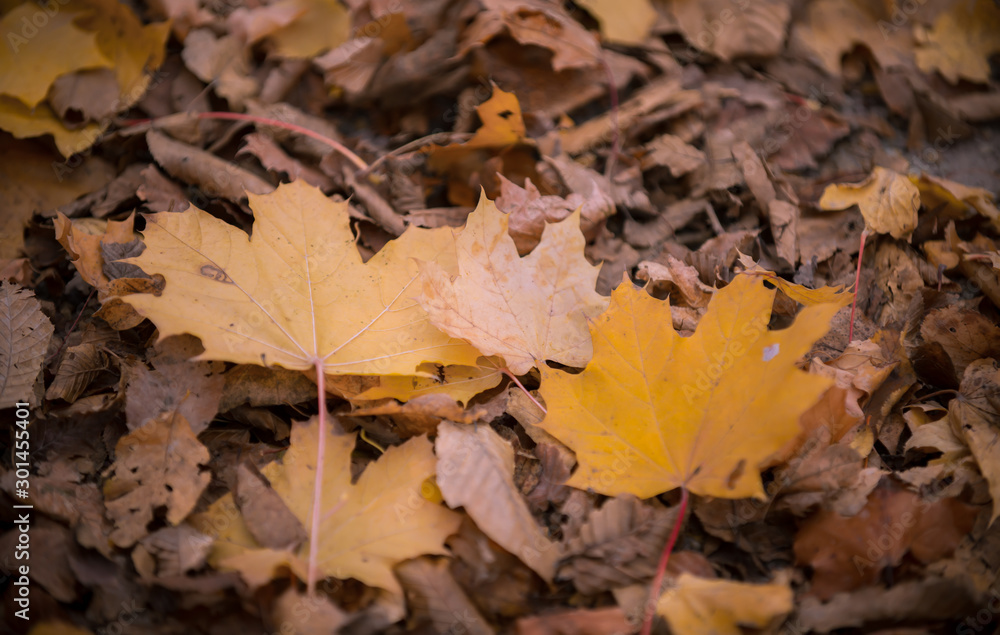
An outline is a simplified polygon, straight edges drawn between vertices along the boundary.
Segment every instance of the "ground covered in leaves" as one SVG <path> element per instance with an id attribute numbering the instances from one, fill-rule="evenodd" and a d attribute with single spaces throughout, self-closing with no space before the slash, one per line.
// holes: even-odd
<path id="1" fill-rule="evenodd" d="M 0 417 L 2 631 L 14 633 L 394 633 L 568 635 L 635 633 L 980 633 L 1000 622 L 1000 257 L 995 193 L 1000 182 L 1000 8 L 991 0 L 576 0 L 288 0 L 0 1 Z"/>

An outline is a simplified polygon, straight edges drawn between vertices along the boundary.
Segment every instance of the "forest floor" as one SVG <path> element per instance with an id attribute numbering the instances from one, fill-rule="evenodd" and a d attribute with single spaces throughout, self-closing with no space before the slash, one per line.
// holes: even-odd
<path id="1" fill-rule="evenodd" d="M 1000 5 L 989 0 L 576 0 L 314 0 L 0 1 L 0 411 L 10 435 L 0 435 L 1 633 L 394 633 L 564 635 L 627 633 L 992 633 L 1000 624 L 1000 253 Z"/>

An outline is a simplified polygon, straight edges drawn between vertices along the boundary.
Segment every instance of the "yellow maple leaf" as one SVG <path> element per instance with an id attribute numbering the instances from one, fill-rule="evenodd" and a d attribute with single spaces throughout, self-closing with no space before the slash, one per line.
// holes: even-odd
<path id="1" fill-rule="evenodd" d="M 763 628 L 771 622 L 788 614 L 793 609 L 793 592 L 787 583 L 750 584 L 726 580 L 715 580 L 696 577 L 686 572 L 681 574 L 675 587 L 667 591 L 659 600 L 656 608 L 657 612 L 665 617 L 674 635 L 701 635 L 707 633 L 715 635 L 742 635 L 741 626 Z"/>
<path id="2" fill-rule="evenodd" d="M 756 277 L 740 275 L 714 296 L 693 337 L 683 338 L 672 329 L 669 305 L 624 281 L 613 293 L 609 309 L 591 324 L 595 356 L 582 373 L 574 375 L 542 367 L 541 393 L 549 409 L 541 426 L 575 451 L 580 465 L 567 484 L 612 496 L 628 492 L 646 499 L 680 486 L 695 494 L 732 498 L 765 496 L 757 466 L 799 432 L 799 416 L 817 400 L 832 381 L 797 370 L 796 362 L 827 330 L 838 305 L 824 304 L 804 308 L 791 327 L 777 332 L 767 329 L 775 292 Z"/>
<path id="3" fill-rule="evenodd" d="M 401 590 L 391 568 L 401 561 L 421 555 L 447 553 L 442 543 L 461 523 L 461 515 L 427 499 L 430 487 L 424 482 L 435 474 L 437 460 L 427 437 L 416 437 L 399 446 L 390 447 L 377 461 L 367 466 L 355 485 L 351 483 L 351 453 L 356 443 L 356 434 L 327 437 L 326 442 L 324 480 L 319 509 L 322 514 L 317 550 L 319 568 L 325 575 L 341 578 L 353 577 L 367 584 L 399 594 Z M 292 427 L 290 448 L 280 463 L 271 463 L 262 472 L 304 527 L 311 528 L 319 425 L 297 424 Z M 298 554 L 302 559 L 308 556 L 310 546 L 307 542 L 299 548 Z"/>
<path id="4" fill-rule="evenodd" d="M 483 195 L 476 210 L 469 215 L 465 227 L 457 232 L 458 276 L 453 276 L 437 262 L 421 263 L 423 290 L 420 300 L 433 324 L 448 334 L 468 341 L 484 354 L 502 356 L 512 374 L 522 375 L 541 362 L 551 360 L 570 366 L 583 367 L 591 357 L 592 347 L 585 320 L 600 314 L 609 301 L 595 291 L 599 268 L 589 264 L 583 254 L 585 240 L 580 230 L 580 210 L 560 222 L 547 225 L 538 246 L 522 259 L 508 231 L 508 217 Z"/>
<path id="5" fill-rule="evenodd" d="M 946 10 L 940 13 L 929 31 L 924 45 L 915 51 L 917 65 L 924 71 L 930 73 L 936 70 L 952 84 L 957 84 L 961 78 L 984 84 L 989 83 L 991 74 L 989 59 L 993 53 L 1000 51 L 1000 10 L 992 0 L 973 0 L 953 3 Z"/>
<path id="6" fill-rule="evenodd" d="M 161 295 L 137 294 L 124 299 L 158 326 L 161 337 L 188 332 L 201 338 L 205 351 L 200 358 L 254 364 L 276 364 L 292 370 L 307 370 L 319 363 L 327 374 L 411 374 L 424 361 L 474 366 L 478 353 L 464 342 L 451 339 L 432 326 L 416 301 L 418 269 L 415 259 L 439 262 L 445 269 L 455 266 L 454 241 L 450 228 L 428 230 L 412 227 L 364 264 L 351 235 L 346 202 L 332 202 L 316 188 L 299 181 L 279 186 L 272 194 L 248 195 L 255 217 L 252 240 L 242 231 L 194 207 L 183 213 L 160 213 L 148 217 L 144 237 L 146 249 L 141 256 L 127 260 L 151 275 L 163 274 L 167 285 Z"/>
<path id="7" fill-rule="evenodd" d="M 98 124 L 90 123 L 79 128 L 69 129 L 45 102 L 31 109 L 20 101 L 0 94 L 0 130 L 6 130 L 18 139 L 22 139 L 51 134 L 58 150 L 65 158 L 84 151 L 95 143 L 108 125 L 108 121 Z"/>
<path id="8" fill-rule="evenodd" d="M 60 76 L 81 69 L 112 66 L 112 60 L 98 48 L 96 34 L 82 29 L 74 22 L 81 14 L 69 8 L 64 8 L 50 15 L 34 3 L 26 2 L 0 19 L 0 31 L 5 34 L 6 46 L 0 46 L 0 93 L 17 99 L 30 108 L 44 100 L 53 81 Z"/>
<path id="9" fill-rule="evenodd" d="M 326 577 L 359 579 L 366 584 L 399 593 L 399 584 L 390 570 L 397 562 L 424 554 L 444 553 L 443 540 L 457 529 L 462 517 L 431 499 L 437 490 L 426 482 L 435 473 L 437 460 L 426 437 L 413 438 L 402 445 L 388 448 L 385 454 L 367 467 L 355 484 L 351 483 L 351 454 L 356 442 L 356 434 L 329 436 L 325 453 L 318 552 L 318 566 Z M 237 571 L 254 589 L 267 583 L 284 567 L 305 580 L 310 543 L 304 542 L 295 552 L 261 547 L 251 533 L 232 495 L 228 493 L 203 512 L 189 518 L 190 525 L 214 539 L 208 561 L 216 569 Z M 314 420 L 307 424 L 297 423 L 292 427 L 291 444 L 280 463 L 271 463 L 261 471 L 305 528 L 311 528 L 319 425 Z"/>
<path id="10" fill-rule="evenodd" d="M 881 167 L 875 167 L 867 179 L 857 184 L 838 184 L 827 186 L 819 202 L 819 207 L 824 210 L 842 210 L 854 205 L 858 206 L 868 228 L 876 233 L 887 233 L 896 238 L 907 238 L 917 226 L 917 214 L 920 204 L 920 193 L 916 186 L 905 176 Z"/>

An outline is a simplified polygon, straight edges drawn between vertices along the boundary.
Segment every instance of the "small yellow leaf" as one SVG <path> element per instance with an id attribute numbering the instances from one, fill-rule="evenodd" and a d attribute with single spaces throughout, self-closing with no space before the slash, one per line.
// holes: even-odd
<path id="1" fill-rule="evenodd" d="M 434 325 L 453 337 L 465 339 L 486 355 L 502 355 L 513 374 L 523 374 L 540 362 L 551 360 L 570 366 L 583 367 L 591 357 L 592 347 L 585 320 L 600 314 L 609 301 L 595 291 L 599 268 L 589 264 L 583 254 L 585 240 L 579 228 L 581 214 L 578 210 L 561 222 L 547 225 L 539 245 L 527 256 L 521 259 L 508 232 L 508 217 L 483 195 L 477 208 L 468 218 L 466 226 L 457 233 L 458 275 L 453 277 L 437 263 L 429 262 L 421 264 L 423 291 L 420 301 Z"/>
<path id="2" fill-rule="evenodd" d="M 795 364 L 826 331 L 838 305 L 824 304 L 803 308 L 792 327 L 776 332 L 767 329 L 775 292 L 765 288 L 762 279 L 741 274 L 714 296 L 693 337 L 681 337 L 672 329 L 669 305 L 624 282 L 614 291 L 609 309 L 591 324 L 595 356 L 582 373 L 574 375 L 542 367 L 541 393 L 549 410 L 541 426 L 575 451 L 580 465 L 567 484 L 611 496 L 626 493 L 648 498 L 681 486 L 698 495 L 736 498 L 765 496 L 757 466 L 799 432 L 799 416 L 815 403 L 832 381 L 800 371 Z"/>
<path id="3" fill-rule="evenodd" d="M 350 39 L 351 31 L 351 12 L 338 0 L 292 0 L 291 4 L 302 9 L 303 14 L 286 26 L 279 29 L 268 37 L 269 41 L 274 44 L 276 53 L 283 57 L 308 59 L 341 45 Z"/>
<path id="4" fill-rule="evenodd" d="M 665 617 L 674 635 L 740 635 L 744 632 L 741 627 L 763 628 L 771 622 L 788 614 L 793 608 L 793 592 L 787 583 L 749 584 L 734 581 L 703 579 L 683 572 L 677 582 L 677 586 L 663 594 L 657 604 L 657 613 Z"/>
<path id="5" fill-rule="evenodd" d="M 819 202 L 819 207 L 824 210 L 842 210 L 857 204 L 868 228 L 876 233 L 887 233 L 898 239 L 908 237 L 917 226 L 917 213 L 920 203 L 920 195 L 916 186 L 906 177 L 888 169 L 875 167 L 867 180 L 857 184 L 830 185 L 826 188 Z"/>

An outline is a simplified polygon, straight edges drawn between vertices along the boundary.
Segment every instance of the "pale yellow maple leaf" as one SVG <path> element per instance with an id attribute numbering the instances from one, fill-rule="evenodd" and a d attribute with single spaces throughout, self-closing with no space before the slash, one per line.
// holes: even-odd
<path id="1" fill-rule="evenodd" d="M 424 437 L 416 437 L 399 446 L 390 447 L 377 461 L 368 465 L 355 484 L 351 484 L 351 454 L 356 443 L 356 434 L 329 437 L 326 441 L 324 483 L 319 510 L 322 514 L 317 552 L 319 569 L 326 575 L 341 578 L 353 577 L 367 584 L 399 594 L 401 589 L 391 570 L 395 564 L 421 554 L 445 554 L 444 540 L 459 527 L 461 515 L 426 499 L 427 480 L 435 474 L 436 462 L 431 443 Z M 280 464 L 272 463 L 263 470 L 275 490 L 305 527 L 311 527 L 319 425 L 310 423 L 293 425 L 291 443 Z M 302 544 L 297 555 L 305 559 L 309 552 L 309 544 Z"/>
<path id="2" fill-rule="evenodd" d="M 324 576 L 342 579 L 353 578 L 399 595 L 401 589 L 391 570 L 398 562 L 424 554 L 444 554 L 443 540 L 457 529 L 462 516 L 429 499 L 440 496 L 429 479 L 435 475 L 436 462 L 431 443 L 424 437 L 413 438 L 402 445 L 388 448 L 383 456 L 366 468 L 355 484 L 351 482 L 351 453 L 356 443 L 356 434 L 328 436 L 325 453 L 317 566 Z M 256 588 L 267 583 L 284 567 L 306 580 L 310 542 L 303 543 L 296 551 L 262 548 L 253 537 L 230 493 L 188 521 L 198 530 L 214 539 L 208 562 L 220 570 L 238 571 L 247 583 Z M 311 528 L 319 425 L 314 418 L 311 422 L 292 425 L 291 444 L 281 461 L 269 464 L 262 471 L 286 505 L 307 530 Z"/>
<path id="3" fill-rule="evenodd" d="M 656 609 L 659 614 L 665 617 L 674 635 L 740 635 L 744 632 L 741 627 L 763 628 L 772 622 L 787 615 L 793 608 L 793 592 L 787 583 L 749 584 L 735 581 L 700 578 L 685 572 L 680 575 L 674 588 L 667 591 L 658 601 Z"/>
<path id="4" fill-rule="evenodd" d="M 857 184 L 838 184 L 827 186 L 819 202 L 819 208 L 826 210 L 842 210 L 857 204 L 869 230 L 879 233 L 887 233 L 896 238 L 907 238 L 917 226 L 917 214 L 920 204 L 920 194 L 918 188 L 905 176 L 881 167 L 875 167 L 867 179 Z"/>
<path id="5" fill-rule="evenodd" d="M 363 264 L 350 229 L 346 202 L 335 202 L 302 180 L 280 186 L 271 194 L 248 196 L 255 215 L 252 240 L 242 231 L 195 208 L 182 213 L 162 213 L 149 216 L 143 236 L 146 248 L 141 256 L 126 260 L 151 275 L 162 274 L 167 284 L 161 295 L 137 294 L 122 298 L 157 325 L 161 337 L 188 332 L 201 338 L 205 351 L 199 358 L 261 365 L 276 364 L 292 370 L 308 370 L 319 364 L 327 374 L 411 374 L 424 361 L 474 366 L 478 354 L 471 346 L 448 337 L 431 325 L 415 298 L 419 291 L 417 259 L 439 262 L 446 268 L 454 267 L 454 241 L 449 228 L 429 230 L 412 227 Z"/>
<path id="6" fill-rule="evenodd" d="M 469 341 L 485 355 L 501 355 L 512 373 L 520 375 L 547 360 L 578 367 L 585 365 L 593 353 L 586 322 L 604 310 L 609 301 L 594 290 L 600 268 L 589 264 L 583 254 L 585 240 L 580 230 L 579 209 L 561 222 L 547 225 L 539 244 L 529 255 L 521 259 L 508 232 L 508 218 L 484 194 L 477 209 L 470 214 L 464 228 L 457 231 L 458 275 L 453 275 L 435 262 L 421 263 L 423 290 L 420 301 L 434 325 L 450 335 Z"/>
<path id="7" fill-rule="evenodd" d="M 775 289 L 767 289 L 759 277 L 740 275 L 714 296 L 693 337 L 681 337 L 672 329 L 669 305 L 624 281 L 612 294 L 611 307 L 591 324 L 595 356 L 582 373 L 574 375 L 543 367 L 540 391 L 549 409 L 541 427 L 574 450 L 580 465 L 567 484 L 612 496 L 627 493 L 647 498 L 681 486 L 694 494 L 731 498 L 764 497 L 758 466 L 800 431 L 799 416 L 815 403 L 832 381 L 798 370 L 797 361 L 828 329 L 837 304 L 822 304 L 804 308 L 792 326 L 779 332 L 767 330 Z"/>

